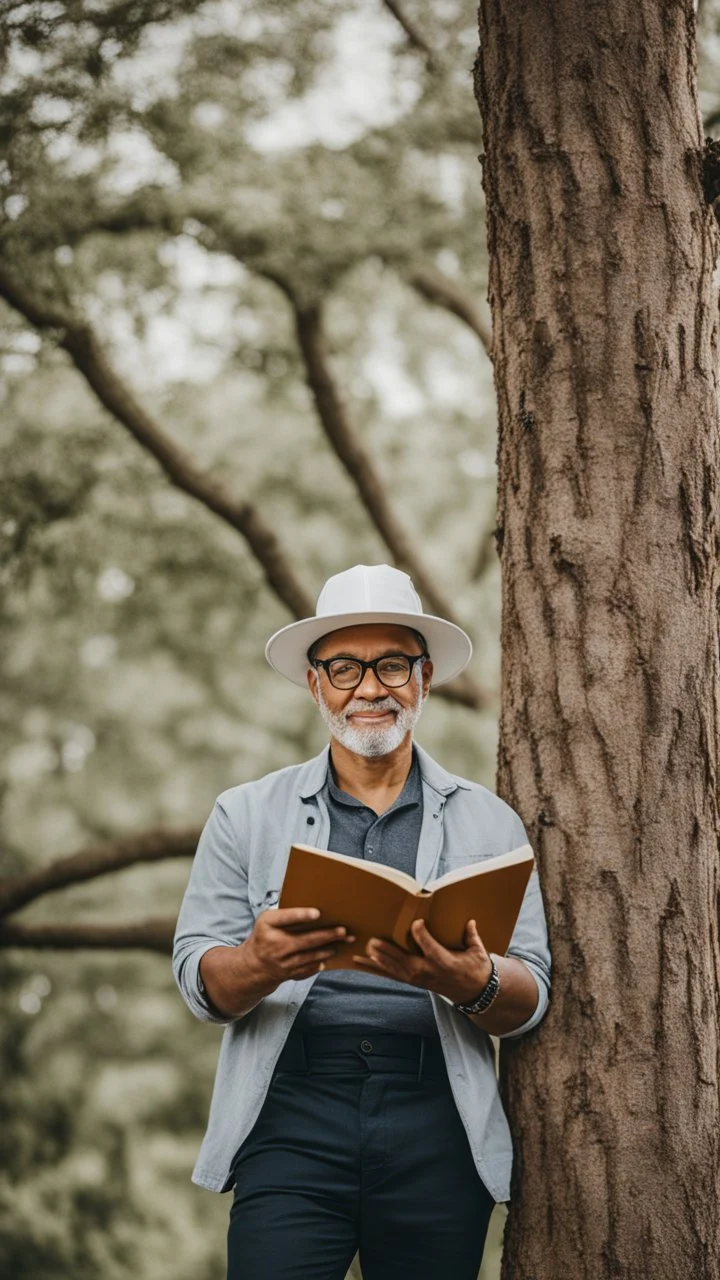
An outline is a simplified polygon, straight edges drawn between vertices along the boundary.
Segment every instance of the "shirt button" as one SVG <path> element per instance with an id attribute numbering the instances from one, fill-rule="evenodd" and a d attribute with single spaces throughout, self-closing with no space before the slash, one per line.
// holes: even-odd
<path id="1" fill-rule="evenodd" d="M 361 1051 L 365 1054 L 370 1054 L 373 1050 L 373 1046 L 371 1042 L 367 1039 L 363 1039 L 360 1043 L 360 1047 Z"/>

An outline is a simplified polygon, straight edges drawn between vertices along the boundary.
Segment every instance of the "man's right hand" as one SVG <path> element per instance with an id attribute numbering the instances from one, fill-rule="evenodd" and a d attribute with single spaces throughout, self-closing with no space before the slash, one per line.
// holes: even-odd
<path id="1" fill-rule="evenodd" d="M 270 909 L 259 915 L 251 933 L 240 949 L 245 951 L 248 965 L 255 968 L 259 978 L 272 983 L 270 990 L 274 990 L 281 982 L 290 979 L 297 980 L 310 976 L 318 971 L 323 961 L 332 957 L 339 943 L 354 940 L 344 927 L 313 929 L 312 925 L 318 920 L 320 913 L 316 908 Z"/>
<path id="2" fill-rule="evenodd" d="M 321 913 L 315 908 L 269 909 L 259 915 L 248 938 L 237 947 L 218 946 L 205 953 L 200 961 L 200 973 L 211 1004 L 222 1016 L 239 1017 L 248 1012 L 285 980 L 299 980 L 317 973 L 334 953 L 339 943 L 355 941 L 343 926 L 313 930 L 312 926 L 318 919 Z"/>

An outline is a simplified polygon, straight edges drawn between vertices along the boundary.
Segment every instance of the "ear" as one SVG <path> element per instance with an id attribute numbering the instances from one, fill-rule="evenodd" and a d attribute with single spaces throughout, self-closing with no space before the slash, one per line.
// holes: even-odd
<path id="1" fill-rule="evenodd" d="M 431 681 L 434 668 L 432 662 L 428 659 L 423 663 L 422 670 L 422 676 L 423 698 L 427 697 L 430 690 Z"/>
<path id="2" fill-rule="evenodd" d="M 307 681 L 310 692 L 314 700 L 318 703 L 318 694 L 317 690 L 318 678 L 317 670 L 312 667 L 308 667 L 306 674 Z"/>

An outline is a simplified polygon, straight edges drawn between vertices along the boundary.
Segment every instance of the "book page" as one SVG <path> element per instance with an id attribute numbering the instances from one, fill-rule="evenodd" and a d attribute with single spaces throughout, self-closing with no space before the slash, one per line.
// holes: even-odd
<path id="1" fill-rule="evenodd" d="M 407 873 L 395 868 L 386 865 L 333 852 L 294 842 L 294 848 L 311 852 L 319 856 L 351 865 L 355 867 L 359 866 L 369 873 L 391 881 L 407 891 L 414 894 L 420 892 L 420 886 L 417 880 Z"/>

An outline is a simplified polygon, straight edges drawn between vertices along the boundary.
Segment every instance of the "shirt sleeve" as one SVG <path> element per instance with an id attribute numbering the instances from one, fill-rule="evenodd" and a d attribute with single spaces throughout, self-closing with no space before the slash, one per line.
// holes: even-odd
<path id="1" fill-rule="evenodd" d="M 520 913 L 506 954 L 522 960 L 533 975 L 538 989 L 538 1000 L 533 1013 L 523 1024 L 510 1031 L 497 1035 L 497 1039 L 511 1039 L 520 1037 L 540 1023 L 548 1008 L 551 984 L 551 962 L 546 921 L 537 869 L 534 865 L 527 887 Z M 516 826 L 514 834 L 515 848 L 529 841 L 521 820 L 515 814 Z"/>
<path id="2" fill-rule="evenodd" d="M 220 1014 L 210 1003 L 199 973 L 200 960 L 206 952 L 219 946 L 235 947 L 248 936 L 253 926 L 254 916 L 249 904 L 247 888 L 247 868 L 243 864 L 241 845 L 219 797 L 201 833 L 178 918 L 174 937 L 172 963 L 173 974 L 184 999 L 193 1014 L 201 1020 L 226 1025 L 237 1019 Z"/>

